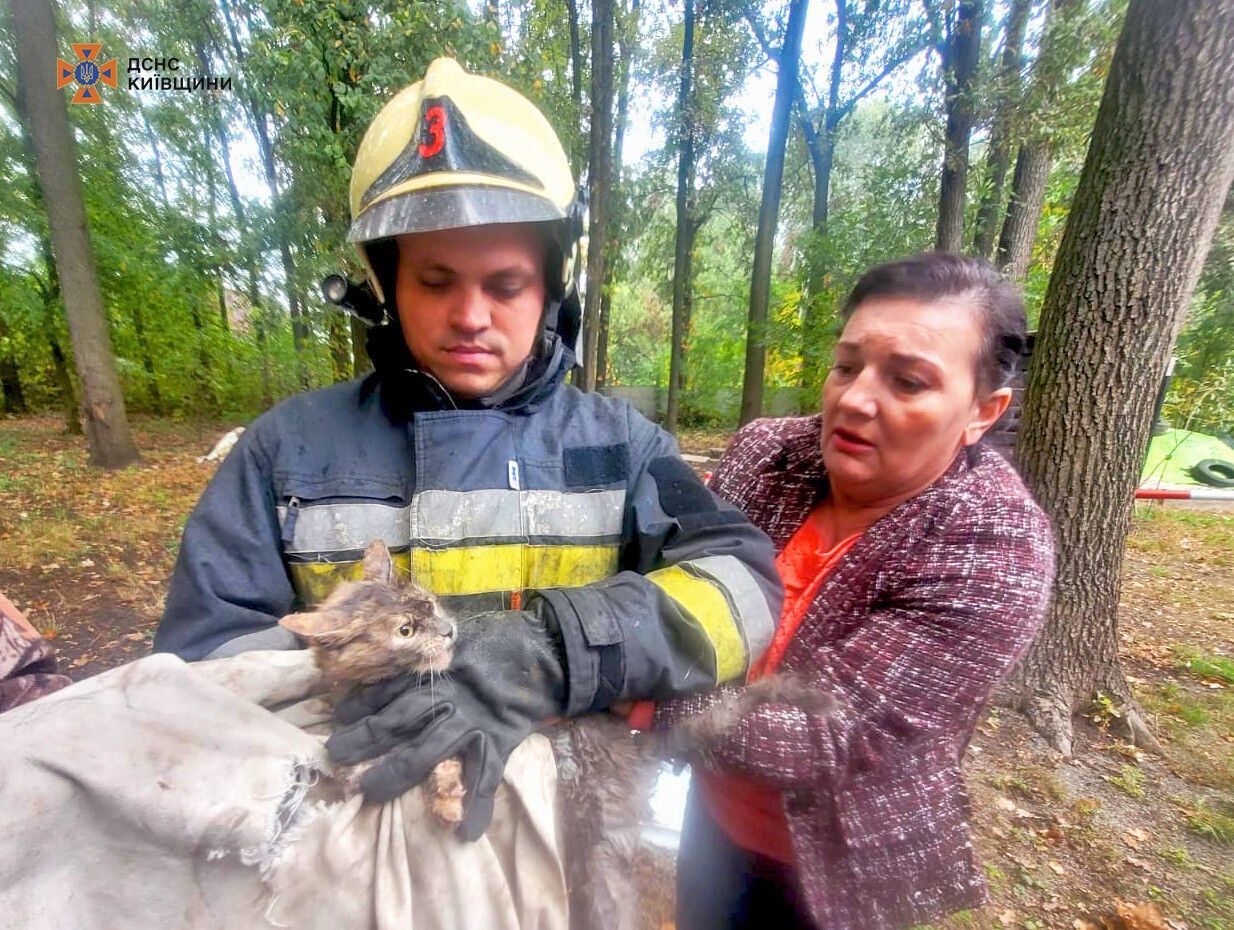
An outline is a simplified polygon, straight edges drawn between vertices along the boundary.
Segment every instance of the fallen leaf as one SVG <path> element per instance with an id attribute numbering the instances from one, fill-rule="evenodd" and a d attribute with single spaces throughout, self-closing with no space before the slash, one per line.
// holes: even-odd
<path id="1" fill-rule="evenodd" d="M 999 809 L 1007 811 L 1012 811 L 1016 810 L 1017 806 L 1014 802 L 1007 798 L 999 796 L 1001 797 L 996 798 L 995 804 Z"/>
<path id="2" fill-rule="evenodd" d="M 1136 828 L 1126 831 L 1122 835 L 1122 841 L 1131 848 L 1138 850 L 1148 838 L 1148 834 L 1143 830 L 1139 828 Z"/>
<path id="3" fill-rule="evenodd" d="M 1001 924 L 1006 927 L 1012 926 L 1016 920 L 1016 913 L 1013 909 L 1008 909 L 999 915 L 998 919 Z"/>
<path id="4" fill-rule="evenodd" d="M 1135 904 L 1117 902 L 1116 911 L 1128 930 L 1167 930 L 1163 913 L 1156 904 L 1150 902 Z"/>
<path id="5" fill-rule="evenodd" d="M 1047 864 L 1050 869 L 1058 875 L 1063 875 L 1066 871 L 1065 867 L 1060 863 L 1056 861 L 1049 861 Z"/>
<path id="6" fill-rule="evenodd" d="M 79 656 L 69 663 L 70 667 L 78 668 L 88 663 L 92 659 L 88 654 Z"/>
<path id="7" fill-rule="evenodd" d="M 1132 856 L 1127 857 L 1127 862 L 1137 867 L 1147 871 L 1151 869 L 1151 863 L 1143 859 Z"/>

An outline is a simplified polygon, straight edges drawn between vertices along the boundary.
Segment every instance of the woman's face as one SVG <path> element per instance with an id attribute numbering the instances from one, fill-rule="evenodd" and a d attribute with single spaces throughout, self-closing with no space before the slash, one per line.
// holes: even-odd
<path id="1" fill-rule="evenodd" d="M 977 310 L 959 303 L 873 298 L 859 305 L 848 321 L 834 350 L 834 364 L 823 387 L 821 451 L 835 494 L 864 505 L 909 498 L 940 478 L 962 446 L 973 445 L 1006 409 L 1011 393 L 1006 387 L 985 397 L 976 397 L 975 368 L 981 341 L 981 326 Z"/>

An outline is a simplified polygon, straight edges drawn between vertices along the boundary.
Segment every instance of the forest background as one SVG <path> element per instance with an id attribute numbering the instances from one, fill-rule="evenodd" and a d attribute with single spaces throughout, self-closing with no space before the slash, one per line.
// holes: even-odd
<path id="1" fill-rule="evenodd" d="M 288 394 L 356 376 L 367 368 L 362 326 L 320 299 L 319 279 L 340 269 L 359 277 L 355 253 L 345 242 L 349 172 L 362 131 L 384 102 L 440 55 L 452 55 L 474 71 L 502 76 L 540 106 L 557 130 L 580 177 L 590 178 L 594 226 L 589 271 L 592 377 L 597 384 L 659 386 L 669 425 L 733 426 L 740 393 L 779 389 L 786 409 L 814 409 L 841 301 L 858 274 L 875 262 L 941 245 L 990 257 L 1023 287 L 1035 323 L 1080 173 L 1125 6 L 1123 0 L 828 0 L 764 5 L 738 0 L 551 0 L 395 3 L 326 0 L 100 0 L 59 9 L 61 42 L 94 41 L 119 64 L 119 84 L 96 106 L 70 106 L 102 299 L 127 409 L 164 416 L 246 420 Z M 8 17 L 0 26 L 0 245 L 0 379 L 7 413 L 62 409 L 69 429 L 78 429 L 79 388 L 34 160 Z M 1234 430 L 1234 206 L 1227 203 L 1176 350 L 1179 360 L 1165 410 L 1173 423 L 1214 432 Z M 767 323 L 751 322 L 751 274 L 761 206 L 770 193 L 763 172 L 780 60 L 794 29 L 802 35 L 768 275 Z M 765 371 L 753 386 L 746 351 L 749 332 L 766 345 Z M 177 59 L 179 71 L 128 71 L 129 59 Z M 192 90 L 158 89 L 158 78 L 216 77 Z M 128 78 L 153 78 L 154 89 L 129 89 Z"/>

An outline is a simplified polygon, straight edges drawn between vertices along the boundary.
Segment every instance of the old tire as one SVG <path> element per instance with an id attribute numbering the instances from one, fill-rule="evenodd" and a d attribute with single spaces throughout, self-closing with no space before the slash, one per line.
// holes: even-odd
<path id="1" fill-rule="evenodd" d="M 1191 467 L 1190 471 L 1193 477 L 1202 483 L 1212 487 L 1223 488 L 1234 488 L 1234 463 L 1215 459 L 1208 459 L 1199 462 Z"/>

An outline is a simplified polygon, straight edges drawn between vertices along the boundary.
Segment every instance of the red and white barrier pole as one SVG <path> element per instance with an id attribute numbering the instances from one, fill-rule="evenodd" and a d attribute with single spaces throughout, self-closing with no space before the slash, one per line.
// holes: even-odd
<path id="1" fill-rule="evenodd" d="M 1135 498 L 1139 500 L 1199 500 L 1234 501 L 1234 489 L 1195 488 L 1191 489 L 1158 489 L 1138 488 L 1135 493 Z"/>

